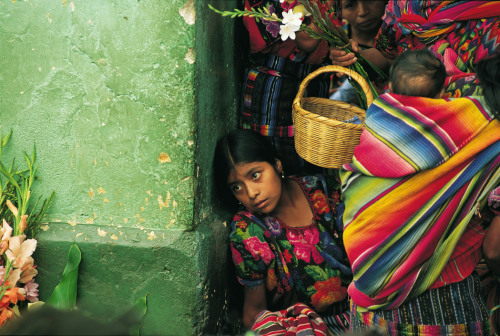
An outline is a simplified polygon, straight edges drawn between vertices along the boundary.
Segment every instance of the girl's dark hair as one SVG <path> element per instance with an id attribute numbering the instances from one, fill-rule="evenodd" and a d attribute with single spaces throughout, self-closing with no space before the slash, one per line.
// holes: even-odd
<path id="1" fill-rule="evenodd" d="M 399 55 L 391 66 L 389 79 L 392 84 L 392 92 L 398 94 L 410 96 L 414 96 L 434 98 L 440 93 L 443 88 L 446 77 L 446 70 L 444 64 L 432 52 L 427 49 L 422 49 L 418 50 L 408 50 Z"/>
<path id="2" fill-rule="evenodd" d="M 496 117 L 496 118 L 500 118 L 500 50 L 497 50 L 495 54 L 480 60 L 476 65 L 476 75 L 479 80 L 480 84 L 486 103 Z"/>
<path id="3" fill-rule="evenodd" d="M 213 166 L 213 174 L 216 193 L 223 206 L 227 207 L 228 209 L 235 210 L 237 206 L 237 201 L 228 186 L 227 181 L 229 175 L 236 165 L 240 163 L 246 163 L 259 161 L 262 162 L 267 162 L 274 167 L 279 158 L 276 151 L 266 138 L 258 133 L 251 130 L 237 130 L 221 138 L 217 143 L 214 155 Z"/>

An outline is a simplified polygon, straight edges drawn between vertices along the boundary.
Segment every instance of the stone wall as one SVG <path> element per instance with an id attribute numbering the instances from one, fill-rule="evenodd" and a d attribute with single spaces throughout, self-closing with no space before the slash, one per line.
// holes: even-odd
<path id="1" fill-rule="evenodd" d="M 79 285 L 78 305 L 85 314 L 104 320 L 110 319 L 125 311 L 139 298 L 148 293 L 148 310 L 141 333 L 153 335 L 181 335 L 214 333 L 222 331 L 227 307 L 225 285 L 219 278 L 225 275 L 227 216 L 215 205 L 211 177 L 211 159 L 216 139 L 227 130 L 235 127 L 238 106 L 241 56 L 233 47 L 239 38 L 235 31 L 235 20 L 221 17 L 208 9 L 207 4 L 229 9 L 238 6 L 239 1 L 169 0 L 39 0 L 0 0 L 0 131 L 4 134 L 13 129 L 13 136 L 4 155 L 17 158 L 17 164 L 22 167 L 22 152 L 36 145 L 39 179 L 34 188 L 33 198 L 55 191 L 56 197 L 39 238 L 35 259 L 38 266 L 41 299 L 46 299 L 60 278 L 68 248 L 74 240 L 82 251 Z"/>

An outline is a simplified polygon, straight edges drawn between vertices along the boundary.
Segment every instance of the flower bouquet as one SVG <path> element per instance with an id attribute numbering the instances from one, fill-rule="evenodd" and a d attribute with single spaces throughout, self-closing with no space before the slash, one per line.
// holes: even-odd
<path id="1" fill-rule="evenodd" d="M 37 242 L 35 235 L 54 197 L 54 192 L 40 204 L 41 196 L 32 207 L 30 204 L 31 188 L 36 178 L 35 147 L 30 157 L 24 153 L 27 169 L 19 170 L 14 165 L 14 160 L 7 168 L 1 160 L 2 152 L 12 133 L 11 131 L 6 137 L 0 137 L 0 217 L 2 222 L 0 232 L 0 255 L 4 258 L 0 258 L 0 326 L 15 315 L 19 315 L 19 308 L 20 302 L 38 302 L 38 285 L 33 279 L 38 273 L 32 255 L 36 248 Z"/>
<path id="2" fill-rule="evenodd" d="M 208 4 L 209 8 L 223 16 L 229 16 L 232 18 L 246 16 L 255 18 L 257 22 L 262 21 L 266 26 L 266 30 L 270 32 L 275 36 L 279 34 L 282 41 L 289 39 L 295 39 L 297 31 L 303 31 L 313 38 L 325 40 L 333 47 L 344 50 L 347 54 L 353 52 L 349 37 L 342 27 L 342 23 L 337 19 L 334 12 L 328 10 L 327 6 L 320 0 L 279 0 L 282 11 L 282 17 L 277 16 L 274 5 L 267 5 L 266 7 L 252 8 L 246 8 L 243 10 L 235 9 L 232 11 L 221 11 Z M 367 81 L 374 97 L 378 95 L 363 65 L 367 66 L 373 70 L 379 77 L 386 79 L 387 75 L 381 70 L 358 53 L 354 53 L 359 61 L 348 67 L 363 76 Z M 349 78 L 350 83 L 355 89 L 361 103 L 361 108 L 366 109 L 366 98 L 361 88 L 357 82 Z M 305 18 L 310 18 L 313 26 L 307 24 Z"/>

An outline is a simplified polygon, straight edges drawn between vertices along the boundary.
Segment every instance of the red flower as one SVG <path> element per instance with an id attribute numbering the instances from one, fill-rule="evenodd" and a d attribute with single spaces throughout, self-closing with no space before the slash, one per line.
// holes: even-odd
<path id="1" fill-rule="evenodd" d="M 240 221 L 236 222 L 236 225 L 239 229 L 244 230 L 247 228 L 247 224 L 246 221 Z"/>
<path id="2" fill-rule="evenodd" d="M 1 309 L 0 318 L 0 326 L 1 326 L 9 319 L 13 316 L 13 313 L 12 308 L 8 307 L 2 307 L 4 308 L 0 308 Z"/>
<path id="3" fill-rule="evenodd" d="M 294 258 L 293 257 L 289 252 L 290 251 L 286 250 L 285 251 L 283 254 L 284 257 L 286 262 L 287 263 L 292 262 L 290 261 Z"/>
<path id="4" fill-rule="evenodd" d="M 296 0 L 292 1 L 286 0 L 282 2 L 281 3 L 281 7 L 282 7 L 284 11 L 289 11 L 287 10 L 292 9 L 299 3 Z"/>
<path id="5" fill-rule="evenodd" d="M 333 277 L 325 281 L 318 281 L 314 284 L 314 288 L 318 291 L 312 295 L 311 300 L 312 305 L 319 311 L 323 311 L 324 310 L 333 303 L 341 301 L 345 299 L 347 295 L 347 289 L 341 286 L 341 279 L 337 277 Z"/>
<path id="6" fill-rule="evenodd" d="M 17 300 L 23 301 L 25 300 L 24 296 L 18 292 L 19 287 L 11 287 L 5 291 L 0 301 L 0 308 L 6 307 L 10 305 L 10 303 L 17 304 Z M 5 286 L 9 286 L 9 282 L 7 281 L 6 280 Z"/>
<path id="7" fill-rule="evenodd" d="M 324 193 L 319 190 L 316 190 L 312 197 L 313 203 L 314 208 L 316 209 L 318 214 L 326 213 L 330 213 L 330 209 L 327 198 Z"/>

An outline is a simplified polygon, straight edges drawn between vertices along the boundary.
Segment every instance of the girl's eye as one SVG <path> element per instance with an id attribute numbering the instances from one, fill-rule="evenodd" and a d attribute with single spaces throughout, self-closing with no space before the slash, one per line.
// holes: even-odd
<path id="1" fill-rule="evenodd" d="M 258 179 L 261 175 L 261 173 L 259 172 L 253 172 L 251 176 L 253 180 L 254 180 Z"/>
<path id="2" fill-rule="evenodd" d="M 241 190 L 241 186 L 237 184 L 235 186 L 234 184 L 231 188 L 234 193 L 235 191 L 235 193 L 240 191 Z"/>

